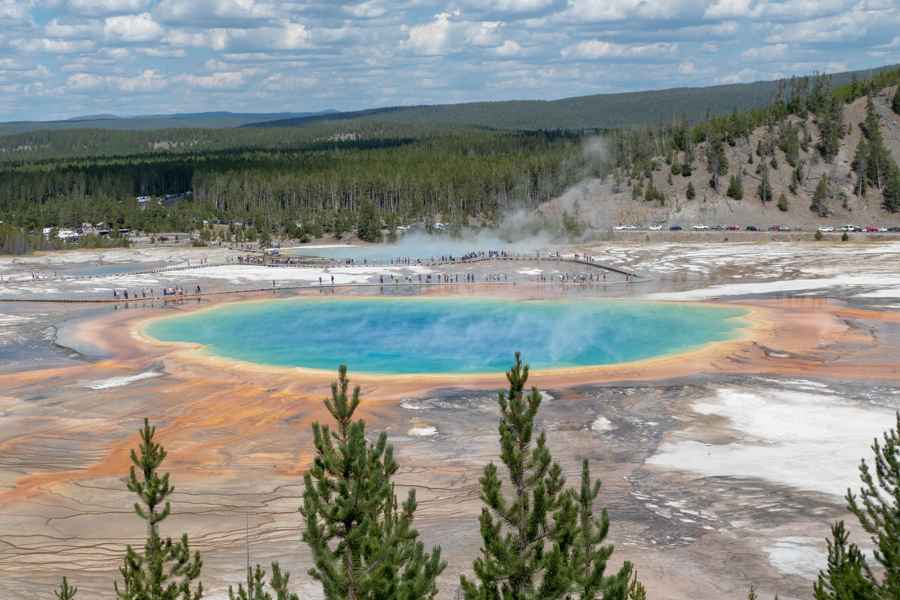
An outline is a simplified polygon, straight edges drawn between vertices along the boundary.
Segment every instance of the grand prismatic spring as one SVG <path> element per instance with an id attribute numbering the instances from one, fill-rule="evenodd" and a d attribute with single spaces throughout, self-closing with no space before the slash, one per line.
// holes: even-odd
<path id="1" fill-rule="evenodd" d="M 510 349 L 529 348 L 529 362 L 536 370 L 609 364 L 638 360 L 696 348 L 706 343 L 734 338 L 743 310 L 724 307 L 594 300 L 524 301 L 485 298 L 443 299 L 438 298 L 293 299 L 235 304 L 152 322 L 145 331 L 159 340 L 200 343 L 210 352 L 223 357 L 269 365 L 332 370 L 334 365 L 351 363 L 357 372 L 388 374 L 501 372 L 508 368 Z"/>

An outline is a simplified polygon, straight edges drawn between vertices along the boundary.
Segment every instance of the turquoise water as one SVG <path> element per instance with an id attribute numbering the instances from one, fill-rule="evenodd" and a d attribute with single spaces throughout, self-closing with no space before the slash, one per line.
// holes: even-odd
<path id="1" fill-rule="evenodd" d="M 297 299 L 234 304 L 192 314 L 162 319 L 150 324 L 146 333 L 160 340 L 203 344 L 214 355 L 262 364 L 332 370 L 345 363 L 351 371 L 389 374 L 494 372 L 508 369 L 517 350 L 534 369 L 542 369 L 620 363 L 692 349 L 709 342 L 732 339 L 741 325 L 742 309 L 653 303 L 583 300 L 561 301 L 519 301 L 496 299 Z"/>

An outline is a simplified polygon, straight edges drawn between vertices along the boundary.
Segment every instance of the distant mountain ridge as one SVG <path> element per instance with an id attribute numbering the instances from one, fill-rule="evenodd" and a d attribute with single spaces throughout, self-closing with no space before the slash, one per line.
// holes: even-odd
<path id="1" fill-rule="evenodd" d="M 206 128 L 213 129 L 238 127 L 250 123 L 264 123 L 270 120 L 295 119 L 336 114 L 337 110 L 330 110 L 311 112 L 242 113 L 222 111 L 124 116 L 109 114 L 102 114 L 78 116 L 63 120 L 43 121 L 23 121 L 0 123 L 0 135 L 10 135 L 35 131 L 51 131 L 71 129 L 105 129 L 138 131 L 145 130 L 182 128 Z"/>
<path id="2" fill-rule="evenodd" d="M 592 95 L 550 100 L 524 100 L 481 102 L 454 104 L 385 107 L 326 115 L 317 115 L 247 124 L 243 127 L 278 127 L 301 126 L 312 122 L 331 121 L 376 121 L 386 123 L 459 125 L 503 129 L 529 130 L 542 129 L 607 129 L 658 124 L 682 118 L 695 123 L 707 117 L 766 106 L 773 98 L 780 80 L 749 83 Z M 892 65 L 865 70 L 832 74 L 834 86 L 850 83 L 854 76 L 862 80 Z"/>

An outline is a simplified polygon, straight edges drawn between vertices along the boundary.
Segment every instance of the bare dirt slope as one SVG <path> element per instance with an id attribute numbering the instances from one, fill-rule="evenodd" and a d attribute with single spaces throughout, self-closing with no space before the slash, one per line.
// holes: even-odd
<path id="1" fill-rule="evenodd" d="M 805 121 L 813 141 L 805 152 L 801 148 L 800 157 L 805 166 L 805 178 L 795 194 L 789 190 L 793 168 L 787 162 L 784 152 L 776 148 L 778 167 L 769 171 L 775 201 L 783 192 L 788 202 L 788 210 L 779 210 L 776 201 L 762 203 L 758 194 L 760 176 L 755 173 L 760 159 L 755 153 L 758 142 L 767 134 L 764 128 L 756 129 L 748 140 L 739 140 L 734 147 L 725 145 L 729 166 L 729 173 L 720 179 L 719 192 L 709 187 L 710 173 L 704 144 L 697 145 L 693 172 L 690 177 L 670 174 L 669 167 L 661 157 L 652 176 L 654 185 L 666 197 L 663 204 L 632 199 L 632 183 L 626 180 L 617 193 L 612 178 L 587 180 L 540 208 L 547 215 L 558 215 L 565 211 L 576 213 L 581 221 L 592 229 L 605 230 L 619 224 L 646 225 L 654 223 L 689 227 L 695 224 L 757 226 L 762 228 L 780 224 L 809 229 L 825 224 L 836 225 L 844 224 L 892 226 L 900 225 L 900 214 L 891 214 L 882 209 L 882 193 L 871 188 L 864 197 L 858 197 L 854 190 L 856 179 L 851 164 L 861 137 L 860 126 L 866 115 L 866 98 L 860 98 L 844 108 L 844 121 L 847 132 L 837 158 L 830 164 L 823 161 L 815 148 L 819 130 L 812 115 Z M 900 118 L 889 106 L 896 88 L 886 88 L 874 98 L 885 142 L 896 162 L 900 163 Z M 828 175 L 830 183 L 829 216 L 820 217 L 810 209 L 811 200 L 822 175 Z M 740 172 L 743 178 L 744 200 L 733 200 L 725 195 L 729 177 Z M 690 201 L 686 196 L 689 183 L 693 184 L 697 196 Z M 791 116 L 794 122 L 799 124 L 800 118 Z"/>

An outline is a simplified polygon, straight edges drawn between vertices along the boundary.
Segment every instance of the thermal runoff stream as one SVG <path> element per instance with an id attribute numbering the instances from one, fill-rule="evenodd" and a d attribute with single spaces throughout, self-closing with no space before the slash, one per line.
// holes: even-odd
<path id="1" fill-rule="evenodd" d="M 159 319 L 147 325 L 146 333 L 162 341 L 198 343 L 217 356 L 268 365 L 332 370 L 345 363 L 352 371 L 382 374 L 463 373 L 497 372 L 509 368 L 514 352 L 519 350 L 535 370 L 610 364 L 650 358 L 694 349 L 711 342 L 734 339 L 742 325 L 743 309 L 685 304 L 584 300 L 526 301 L 478 298 L 381 298 L 317 299 L 293 299 L 231 304 L 186 315 Z"/>

